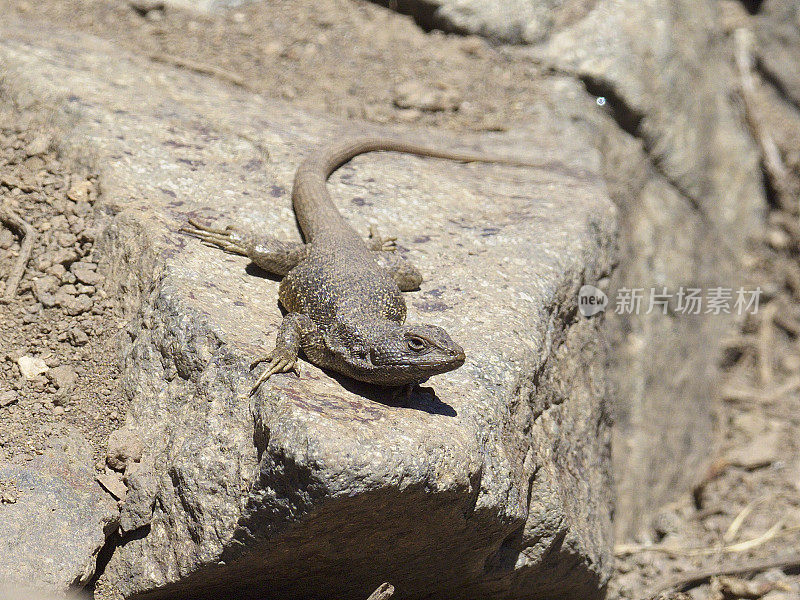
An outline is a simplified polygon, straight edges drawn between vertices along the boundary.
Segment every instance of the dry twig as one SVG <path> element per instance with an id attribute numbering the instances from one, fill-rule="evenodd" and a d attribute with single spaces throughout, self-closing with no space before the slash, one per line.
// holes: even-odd
<path id="1" fill-rule="evenodd" d="M 784 520 L 780 520 L 768 530 L 755 538 L 732 544 L 709 547 L 694 547 L 686 548 L 662 545 L 619 544 L 615 548 L 615 556 L 623 556 L 645 552 L 659 552 L 673 557 L 682 556 L 709 556 L 717 554 L 746 552 L 753 549 L 777 537 L 781 537 L 800 530 L 800 526 L 795 526 L 783 529 Z"/>
<path id="2" fill-rule="evenodd" d="M 729 567 L 717 567 L 685 573 L 667 579 L 654 588 L 660 592 L 669 590 L 684 591 L 709 582 L 713 577 L 722 576 L 737 576 L 766 571 L 775 568 L 786 570 L 800 570 L 800 554 L 790 554 L 771 559 L 746 561 Z"/>
<path id="3" fill-rule="evenodd" d="M 0 221 L 8 227 L 16 231 L 22 238 L 20 245 L 19 255 L 6 280 L 4 294 L 0 299 L 0 303 L 7 303 L 12 301 L 16 294 L 20 282 L 31 254 L 35 238 L 35 232 L 32 226 L 7 207 L 0 207 Z"/>
<path id="4" fill-rule="evenodd" d="M 762 497 L 754 500 L 747 504 L 733 520 L 722 537 L 723 542 L 730 543 L 735 539 L 741 526 L 757 505 L 768 499 L 768 497 Z"/>
<path id="5" fill-rule="evenodd" d="M 213 76 L 243 88 L 248 88 L 245 79 L 239 75 L 216 66 L 172 55 L 160 53 L 149 54 L 149 58 L 154 61 L 190 70 L 199 73 Z"/>
<path id="6" fill-rule="evenodd" d="M 727 387 L 722 390 L 722 398 L 727 401 L 760 404 L 770 404 L 784 397 L 800 388 L 800 376 L 793 376 L 780 385 L 767 390 L 745 387 Z"/>
<path id="7" fill-rule="evenodd" d="M 763 387 L 768 387 L 772 385 L 773 377 L 773 350 L 775 342 L 774 338 L 773 321 L 778 309 L 777 303 L 771 302 L 765 306 L 762 312 L 758 336 L 758 351 L 757 356 L 760 380 Z"/>
<path id="8" fill-rule="evenodd" d="M 383 583 L 369 596 L 368 600 L 386 600 L 393 595 L 395 590 L 394 586 L 389 583 Z"/>

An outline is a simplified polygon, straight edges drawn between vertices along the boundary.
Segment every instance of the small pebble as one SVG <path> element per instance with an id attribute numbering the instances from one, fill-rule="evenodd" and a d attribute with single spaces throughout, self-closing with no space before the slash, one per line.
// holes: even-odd
<path id="1" fill-rule="evenodd" d="M 92 183 L 88 180 L 84 180 L 76 182 L 72 185 L 67 193 L 67 197 L 77 203 L 84 202 L 88 202 L 93 189 Z"/>
<path id="2" fill-rule="evenodd" d="M 140 462 L 142 454 L 142 444 L 137 434 L 128 428 L 123 428 L 112 432 L 109 437 L 107 451 L 106 462 L 109 467 L 118 471 L 123 471 L 129 463 Z"/>
<path id="3" fill-rule="evenodd" d="M 4 408 L 8 406 L 17 402 L 19 398 L 18 394 L 11 390 L 9 390 L 4 392 L 0 393 L 0 408 Z"/>
<path id="4" fill-rule="evenodd" d="M 65 248 L 73 247 L 77 242 L 77 238 L 74 234 L 66 232 L 60 232 L 56 234 L 56 239 L 59 245 Z"/>
<path id="5" fill-rule="evenodd" d="M 7 249 L 11 247 L 15 242 L 15 238 L 12 232 L 8 228 L 0 229 L 0 249 Z"/>
<path id="6" fill-rule="evenodd" d="M 53 139 L 47 133 L 41 133 L 36 135 L 31 142 L 26 145 L 26 152 L 29 157 L 44 154 L 49 150 Z"/>
<path id="7" fill-rule="evenodd" d="M 46 273 L 55 277 L 60 281 L 62 276 L 66 273 L 66 269 L 63 264 L 57 263 L 59 264 L 54 264 L 46 268 Z"/>
<path id="8" fill-rule="evenodd" d="M 786 250 L 791 244 L 791 238 L 787 232 L 777 227 L 770 227 L 766 234 L 766 241 L 774 250 Z"/>
<path id="9" fill-rule="evenodd" d="M 49 368 L 41 358 L 26 355 L 21 357 L 17 360 L 22 376 L 27 380 L 33 380 L 40 375 L 47 372 Z"/>
<path id="10" fill-rule="evenodd" d="M 59 281 L 54 275 L 46 275 L 45 276 L 34 279 L 31 285 L 31 289 L 37 300 L 46 306 L 52 306 L 53 297 L 53 293 L 58 287 Z"/>
<path id="11" fill-rule="evenodd" d="M 77 328 L 72 328 L 68 330 L 66 338 L 72 346 L 79 347 L 85 345 L 89 340 L 88 334 L 81 329 Z"/>
<path id="12" fill-rule="evenodd" d="M 70 266 L 70 270 L 81 283 L 92 286 L 95 286 L 99 284 L 103 281 L 103 277 L 96 272 L 96 265 L 92 263 L 80 261 L 74 263 Z"/>
<path id="13" fill-rule="evenodd" d="M 91 205 L 87 202 L 78 202 L 73 210 L 75 214 L 79 216 L 84 217 L 88 216 L 91 212 Z"/>
<path id="14" fill-rule="evenodd" d="M 71 367 L 67 365 L 61 365 L 50 369 L 50 371 L 46 374 L 48 378 L 58 390 L 68 390 L 72 388 L 77 380 L 77 375 Z"/>
<path id="15" fill-rule="evenodd" d="M 85 226 L 85 219 L 80 217 L 76 217 L 70 224 L 70 231 L 78 237 L 84 230 Z M 79 241 L 85 241 L 79 237 Z"/>
<path id="16" fill-rule="evenodd" d="M 78 253 L 75 249 L 70 247 L 71 248 L 62 248 L 56 251 L 49 257 L 52 264 L 57 264 L 68 265 L 78 260 L 79 257 Z M 74 281 L 67 281 L 70 283 L 74 283 Z"/>
<path id="17" fill-rule="evenodd" d="M 93 304 L 91 298 L 84 294 L 78 296 L 66 306 L 66 311 L 68 315 L 75 316 L 91 310 Z"/>
<path id="18" fill-rule="evenodd" d="M 96 478 L 102 487 L 118 500 L 124 501 L 127 493 L 127 488 L 123 482 L 121 476 L 117 473 L 109 472 L 99 474 Z"/>

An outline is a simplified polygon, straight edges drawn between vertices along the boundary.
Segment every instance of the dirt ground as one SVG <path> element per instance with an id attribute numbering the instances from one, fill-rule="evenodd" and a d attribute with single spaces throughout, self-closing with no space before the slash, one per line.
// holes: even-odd
<path id="1" fill-rule="evenodd" d="M 103 293 L 93 256 L 95 231 L 91 204 L 96 197 L 95 184 L 90 174 L 72 172 L 54 155 L 48 133 L 25 122 L 18 115 L 0 114 L 0 206 L 27 220 L 35 235 L 31 258 L 13 301 L 0 306 L 0 459 L 24 460 L 43 452 L 46 439 L 63 433 L 66 427 L 78 428 L 93 445 L 97 464 L 102 468 L 107 436 L 123 421 L 126 407 L 116 384 L 118 366 L 114 357 L 115 340 L 122 324 L 115 315 L 113 304 Z M 4 286 L 21 250 L 20 235 L 7 226 L 0 229 L 0 271 Z"/>
<path id="2" fill-rule="evenodd" d="M 422 32 L 410 19 L 361 0 L 281 0 L 258 3 L 216 15 L 200 16 L 170 9 L 145 10 L 157 1 L 0 0 L 0 13 L 53 23 L 100 36 L 145 57 L 204 72 L 267 95 L 281 97 L 307 110 L 386 123 L 415 123 L 458 130 L 505 129 L 534 109 L 541 93 L 537 84 L 541 77 L 530 64 L 494 49 L 481 39 Z M 725 375 L 719 421 L 722 444 L 713 466 L 695 492 L 664 508 L 637 540 L 617 540 L 618 567 L 609 598 L 644 599 L 683 580 L 692 599 L 760 598 L 783 600 L 800 597 L 800 345 L 800 281 L 796 275 L 799 245 L 785 224 L 797 218 L 775 207 L 749 275 L 764 291 L 759 312 L 734 327 L 719 366 Z M 41 451 L 44 438 L 67 426 L 78 427 L 94 445 L 99 470 L 109 432 L 119 427 L 127 408 L 116 383 L 115 342 L 124 324 L 94 277 L 92 202 L 97 192 L 92 173 L 72 173 L 50 148 L 48 134 L 17 118 L 0 115 L 0 201 L 33 224 L 38 236 L 17 296 L 0 310 L 0 458 L 22 460 Z M 19 235 L 0 227 L 0 273 L 4 280 L 20 250 Z M 49 370 L 27 379 L 20 374 L 23 357 L 42 360 Z M 731 577 L 711 577 L 752 561 L 775 561 Z M 97 589 L 96 598 L 111 598 L 111 591 Z"/>

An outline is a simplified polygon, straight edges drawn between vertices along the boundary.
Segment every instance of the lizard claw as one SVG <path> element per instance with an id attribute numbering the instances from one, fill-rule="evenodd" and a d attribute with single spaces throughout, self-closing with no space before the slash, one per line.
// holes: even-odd
<path id="1" fill-rule="evenodd" d="M 196 233 L 197 230 L 217 235 L 225 236 L 229 234 L 232 228 L 229 226 L 224 229 L 215 228 L 210 226 L 204 225 L 194 218 L 190 218 L 188 221 L 188 226 L 184 225 L 180 230 L 189 233 Z"/>
<path id="2" fill-rule="evenodd" d="M 379 232 L 377 226 L 371 225 L 369 229 L 369 237 L 371 249 L 380 251 L 391 252 L 395 251 L 397 247 L 396 244 L 396 236 L 383 237 Z"/>
<path id="3" fill-rule="evenodd" d="M 381 251 L 393 252 L 397 249 L 396 242 L 397 237 L 391 236 L 392 237 L 381 238 Z"/>
<path id="4" fill-rule="evenodd" d="M 251 389 L 250 394 L 252 396 L 264 382 L 274 374 L 292 371 L 299 377 L 300 373 L 299 365 L 296 357 L 292 357 L 288 355 L 278 355 L 274 352 L 268 355 L 255 359 L 250 366 L 251 370 L 263 361 L 269 363 L 265 369 L 259 376 L 255 384 Z"/>
<path id="5" fill-rule="evenodd" d="M 188 223 L 182 226 L 179 231 L 190 235 L 197 238 L 205 245 L 222 249 L 235 254 L 247 255 L 247 249 L 242 243 L 242 235 L 234 228 L 229 226 L 224 229 L 216 228 L 204 225 L 195 219 L 188 219 Z"/>

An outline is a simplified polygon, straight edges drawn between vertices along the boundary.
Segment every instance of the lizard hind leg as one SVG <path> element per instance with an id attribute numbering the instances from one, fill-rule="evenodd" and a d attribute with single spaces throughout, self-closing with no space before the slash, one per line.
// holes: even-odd
<path id="1" fill-rule="evenodd" d="M 379 266 L 386 270 L 398 286 L 401 291 L 414 291 L 419 289 L 423 279 L 422 275 L 416 267 L 410 262 L 398 254 L 391 252 L 375 252 L 374 257 Z"/>
<path id="2" fill-rule="evenodd" d="M 396 237 L 385 237 L 380 234 L 376 225 L 370 225 L 368 238 L 366 242 L 369 249 L 374 252 L 373 256 L 380 266 L 388 272 L 401 291 L 411 291 L 418 290 L 423 279 L 421 274 L 416 267 L 397 253 Z"/>
<path id="3" fill-rule="evenodd" d="M 223 229 L 216 228 L 204 225 L 191 218 L 180 230 L 199 239 L 207 245 L 219 248 L 228 252 L 247 256 L 257 265 L 266 271 L 275 275 L 284 276 L 307 257 L 309 249 L 308 245 L 298 242 L 287 242 L 267 235 L 250 233 L 230 226 Z"/>
<path id="4" fill-rule="evenodd" d="M 369 249 L 375 251 L 392 252 L 396 250 L 396 242 L 397 238 L 394 236 L 383 237 L 380 233 L 378 227 L 370 224 L 368 238 L 366 243 Z"/>
<path id="5" fill-rule="evenodd" d="M 194 219 L 189 219 L 187 223 L 180 228 L 179 231 L 186 233 L 200 240 L 205 244 L 213 247 L 217 247 L 229 252 L 243 255 L 247 255 L 247 249 L 239 240 L 242 236 L 231 227 L 224 229 L 215 228 L 205 225 Z"/>

